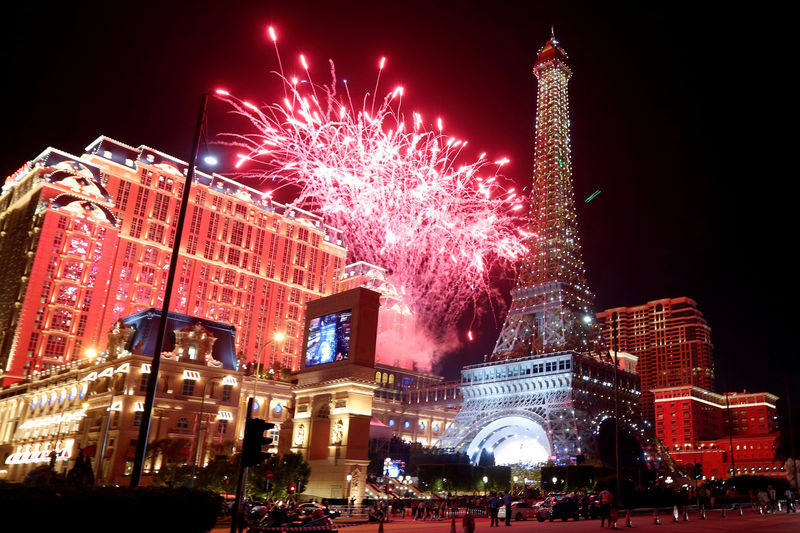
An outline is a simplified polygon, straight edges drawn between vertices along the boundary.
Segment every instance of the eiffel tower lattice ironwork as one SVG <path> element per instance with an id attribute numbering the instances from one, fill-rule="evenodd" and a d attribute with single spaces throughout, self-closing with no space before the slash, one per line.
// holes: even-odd
<path id="1" fill-rule="evenodd" d="M 600 423 L 614 414 L 613 385 L 616 375 L 613 362 L 590 353 L 598 348 L 601 339 L 593 323 L 593 294 L 588 289 L 579 240 L 572 182 L 567 85 L 572 74 L 565 52 L 551 32 L 551 38 L 539 52 L 533 71 L 538 80 L 537 109 L 535 137 L 535 162 L 530 202 L 528 252 L 522 263 L 505 323 L 490 359 L 484 364 L 465 367 L 462 371 L 462 409 L 439 440 L 440 446 L 466 451 L 474 462 L 483 449 L 493 450 L 507 441 L 522 450 L 526 440 L 538 442 L 548 455 L 563 458 L 595 454 Z M 629 408 L 638 398 L 638 376 L 628 370 L 619 372 L 621 399 L 625 407 L 619 414 L 620 422 L 633 432 L 642 431 L 637 415 Z"/>
<path id="2" fill-rule="evenodd" d="M 572 180 L 567 85 L 572 73 L 567 63 L 567 55 L 554 37 L 539 52 L 534 69 L 538 84 L 535 142 L 535 162 L 530 200 L 528 252 L 521 266 L 515 288 L 511 291 L 512 301 L 508 315 L 492 355 L 492 359 L 504 359 L 566 350 L 587 351 L 596 337 L 593 326 L 585 320 L 593 315 L 592 309 L 594 297 L 587 285 L 578 232 Z"/>

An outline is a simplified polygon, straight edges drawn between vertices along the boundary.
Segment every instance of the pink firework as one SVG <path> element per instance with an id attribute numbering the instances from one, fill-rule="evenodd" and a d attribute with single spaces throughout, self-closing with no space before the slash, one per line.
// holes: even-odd
<path id="1" fill-rule="evenodd" d="M 273 181 L 280 187 L 289 186 L 298 190 L 294 205 L 323 214 L 327 223 L 344 230 L 351 261 L 365 261 L 388 269 L 390 279 L 417 317 L 417 324 L 437 333 L 454 325 L 469 308 L 476 310 L 498 302 L 489 278 L 510 273 L 516 260 L 524 251 L 525 232 L 518 227 L 523 198 L 512 189 L 504 189 L 497 172 L 507 159 L 491 162 L 482 154 L 477 160 L 463 162 L 466 142 L 443 134 L 440 119 L 435 130 L 425 128 L 421 115 L 413 113 L 408 125 L 401 111 L 402 86 L 391 91 L 380 101 L 372 100 L 355 109 L 347 91 L 342 99 L 337 93 L 335 71 L 331 62 L 331 84 L 322 86 L 286 78 L 281 74 L 286 96 L 281 102 L 259 107 L 221 92 L 217 93 L 251 124 L 254 132 L 228 137 L 243 150 L 237 164 L 241 176 Z M 308 75 L 308 61 L 301 55 L 302 66 Z"/>

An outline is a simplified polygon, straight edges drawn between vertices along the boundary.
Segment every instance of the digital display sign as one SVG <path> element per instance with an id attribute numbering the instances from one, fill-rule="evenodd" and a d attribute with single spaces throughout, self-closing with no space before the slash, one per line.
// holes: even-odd
<path id="1" fill-rule="evenodd" d="M 404 461 L 398 460 L 393 460 L 390 458 L 386 458 L 384 462 L 383 471 L 383 477 L 399 478 L 404 474 L 405 470 L 405 465 Z"/>
<path id="2" fill-rule="evenodd" d="M 349 355 L 351 331 L 352 308 L 310 319 L 308 329 L 308 339 L 305 357 L 305 367 L 340 361 L 347 360 Z"/>

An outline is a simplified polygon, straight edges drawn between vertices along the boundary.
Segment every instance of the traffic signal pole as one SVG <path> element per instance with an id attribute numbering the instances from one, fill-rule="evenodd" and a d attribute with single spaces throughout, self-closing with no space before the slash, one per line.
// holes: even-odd
<path id="1" fill-rule="evenodd" d="M 239 470 L 236 497 L 232 511 L 232 517 L 230 533 L 236 533 L 237 528 L 240 518 L 239 510 L 241 505 L 241 501 L 245 493 L 245 487 L 248 473 L 248 469 L 245 465 L 244 454 L 244 442 L 243 444 L 242 451 L 239 455 Z M 256 398 L 250 397 L 248 401 L 246 416 L 246 422 L 245 427 L 247 428 L 248 422 L 252 419 L 253 405 Z"/>

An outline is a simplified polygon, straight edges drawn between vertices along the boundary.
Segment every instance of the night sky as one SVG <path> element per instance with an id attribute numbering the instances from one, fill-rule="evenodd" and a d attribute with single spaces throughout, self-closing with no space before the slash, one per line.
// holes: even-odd
<path id="1" fill-rule="evenodd" d="M 388 57 L 381 79 L 381 95 L 400 83 L 405 87 L 404 108 L 432 120 L 441 115 L 448 133 L 469 140 L 474 151 L 512 159 L 503 172 L 522 186 L 529 181 L 532 165 L 536 81 L 531 70 L 538 50 L 548 38 L 552 23 L 574 71 L 570 85 L 574 187 L 588 281 L 597 295 L 596 309 L 637 305 L 660 297 L 693 297 L 712 328 L 718 390 L 766 390 L 785 396 L 784 380 L 792 384 L 793 404 L 800 400 L 795 342 L 796 263 L 790 259 L 797 240 L 791 237 L 797 171 L 791 171 L 795 125 L 788 106 L 792 66 L 787 15 L 770 3 L 750 4 L 750 11 L 735 11 L 732 3 L 718 9 L 674 2 L 645 6 L 606 2 L 144 2 L 86 2 L 48 7 L 33 2 L 5 10 L 3 21 L 4 98 L 0 118 L 4 133 L 0 170 L 8 175 L 49 145 L 76 154 L 101 134 L 134 146 L 145 144 L 187 161 L 200 94 L 223 86 L 238 96 L 261 104 L 277 100 L 276 59 L 265 28 L 274 24 L 286 74 L 300 74 L 298 54 L 305 53 L 315 82 L 328 81 L 327 59 L 335 60 L 338 77 L 347 79 L 354 95 L 373 91 L 380 56 Z M 451 358 L 441 372 L 455 378 L 461 364 L 478 362 L 492 348 L 500 327 L 489 322 L 475 343 Z M 208 124 L 210 136 L 240 128 L 221 101 L 211 101 Z M 599 188 L 602 192 L 587 205 L 583 200 Z M 227 160 L 217 170 L 232 170 Z"/>

